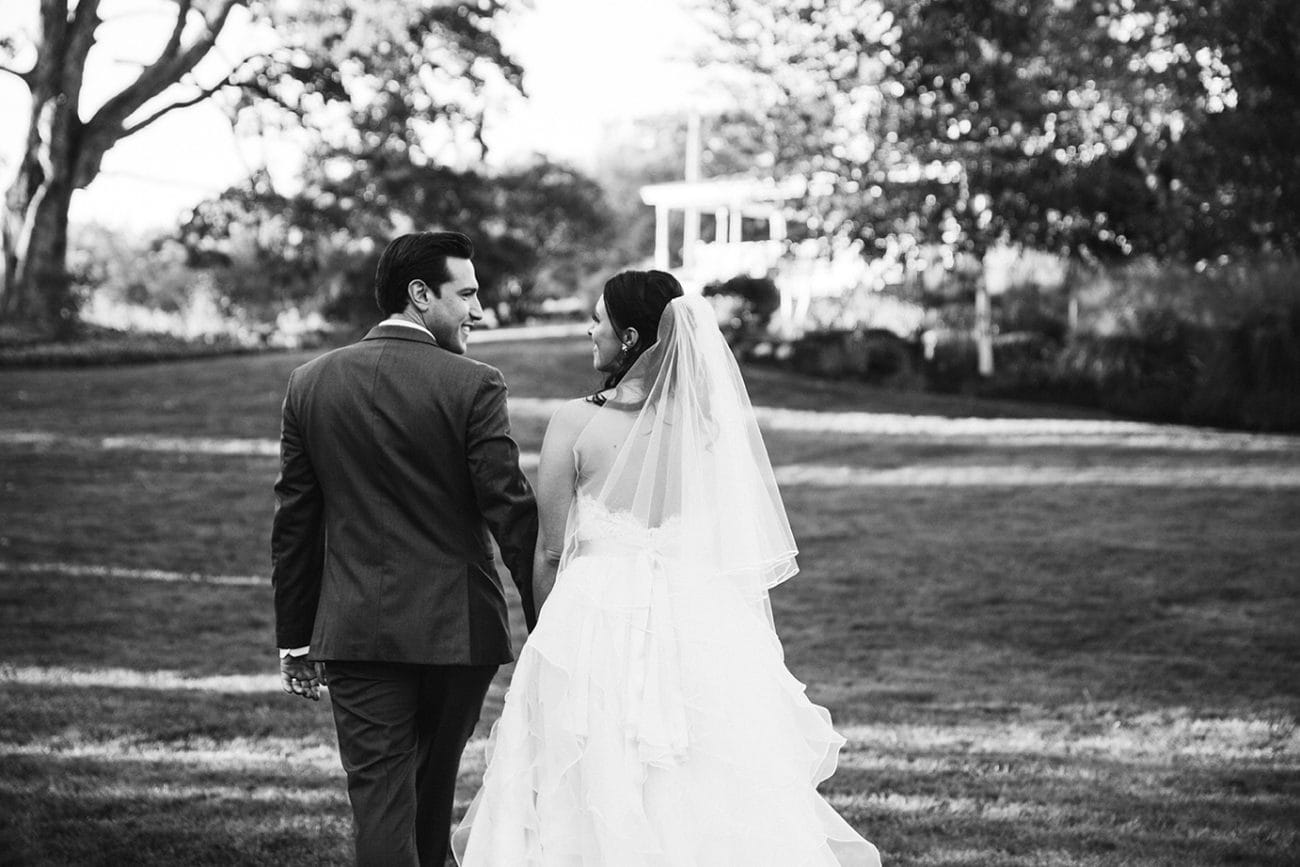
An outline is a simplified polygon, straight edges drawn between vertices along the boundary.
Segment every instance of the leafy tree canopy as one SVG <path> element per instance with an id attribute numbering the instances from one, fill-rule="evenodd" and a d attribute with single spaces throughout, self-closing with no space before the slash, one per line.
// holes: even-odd
<path id="1" fill-rule="evenodd" d="M 95 180 L 105 155 L 116 143 L 174 112 L 223 92 L 233 95 L 240 120 L 272 136 L 289 128 L 312 130 L 319 145 L 365 155 L 377 163 L 388 157 L 422 167 L 481 155 L 483 98 L 489 82 L 518 87 L 522 70 L 503 50 L 495 34 L 496 23 L 506 8 L 505 0 L 310 0 L 171 0 L 158 6 L 171 20 L 154 59 L 92 112 L 81 98 L 106 17 L 139 12 L 98 0 L 41 0 L 30 33 L 0 26 L 0 72 L 19 78 L 32 96 L 22 159 L 5 199 L 0 234 L 4 249 L 4 274 L 0 289 L 0 317 L 46 324 L 72 321 L 76 310 L 66 267 L 68 208 L 72 193 Z M 248 45 L 221 39 L 241 14 L 247 20 Z"/>
<path id="2" fill-rule="evenodd" d="M 803 173 L 814 181 L 808 216 L 829 230 L 883 247 L 938 241 L 979 253 L 1001 238 L 1086 256 L 1115 257 L 1138 253 L 1200 259 L 1261 249 L 1296 250 L 1300 239 L 1300 163 L 1293 141 L 1300 124 L 1300 6 L 1286 0 L 878 0 L 842 4 L 825 0 L 716 0 L 720 34 L 729 46 L 731 60 L 753 74 L 747 107 L 761 125 L 778 171 Z"/>
<path id="3" fill-rule="evenodd" d="M 536 295 L 568 294 L 585 274 L 604 266 L 614 223 L 602 190 L 595 182 L 566 166 L 540 160 L 528 166 L 495 175 L 389 160 L 381 168 L 360 159 L 350 172 L 325 163 L 298 195 L 276 194 L 265 182 L 235 188 L 196 207 L 178 233 L 193 265 L 221 272 L 229 294 L 243 303 L 275 306 L 324 299 L 335 314 L 363 322 L 378 316 L 370 292 L 375 263 L 384 244 L 398 233 L 431 229 L 453 229 L 470 235 L 476 246 L 475 262 L 485 305 L 512 304 Z"/>

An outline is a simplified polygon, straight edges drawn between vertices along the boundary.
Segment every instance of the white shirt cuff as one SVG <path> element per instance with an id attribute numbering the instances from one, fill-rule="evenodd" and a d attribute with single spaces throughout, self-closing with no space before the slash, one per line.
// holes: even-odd
<path id="1" fill-rule="evenodd" d="M 289 649 L 283 648 L 279 648 L 279 655 L 281 659 L 288 657 L 300 657 L 308 655 L 310 651 L 310 645 L 301 647 Z"/>

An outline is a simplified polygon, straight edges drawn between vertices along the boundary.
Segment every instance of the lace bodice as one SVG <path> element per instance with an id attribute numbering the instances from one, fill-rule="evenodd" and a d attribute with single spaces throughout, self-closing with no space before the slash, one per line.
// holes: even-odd
<path id="1" fill-rule="evenodd" d="M 573 534 L 580 545 L 592 543 L 612 543 L 623 547 L 663 549 L 680 544 L 682 533 L 680 520 L 675 517 L 659 527 L 648 527 L 627 511 L 611 511 L 593 496 L 579 492 L 575 500 L 574 519 L 576 523 Z"/>

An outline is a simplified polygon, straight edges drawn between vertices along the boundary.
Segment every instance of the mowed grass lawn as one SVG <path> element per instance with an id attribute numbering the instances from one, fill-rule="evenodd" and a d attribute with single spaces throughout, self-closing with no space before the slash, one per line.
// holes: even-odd
<path id="1" fill-rule="evenodd" d="M 1300 492 L 1297 488 L 1066 484 L 1020 486 L 787 486 L 785 498 L 801 549 L 802 574 L 773 595 L 789 665 L 850 741 L 824 794 L 895 865 L 1296 864 L 1300 857 Z M 238 581 L 267 574 L 275 457 L 184 445 L 219 439 L 274 440 L 285 379 L 307 355 L 274 355 L 88 370 L 0 371 L 0 864 L 347 864 L 350 820 L 328 707 L 282 696 L 275 686 L 269 584 Z M 1129 448 L 1081 443 L 1036 445 L 788 430 L 768 434 L 774 464 L 815 463 L 865 468 L 953 467 L 1297 468 L 1300 449 Z M 901 394 L 758 369 L 746 371 L 757 404 L 804 409 L 1016 418 L 1058 414 L 1041 406 Z M 581 341 L 484 344 L 472 353 L 504 369 L 516 397 L 569 398 L 594 385 Z M 85 565 L 236 578 L 231 584 L 84 575 Z M 546 416 L 534 408 L 514 420 L 522 449 L 537 452 Z M 458 810 L 472 797 L 482 771 L 481 740 L 466 754 Z M 188 438 L 159 450 L 104 444 L 103 437 Z M 509 668 L 494 686 L 480 729 L 480 739 L 498 712 Z"/>

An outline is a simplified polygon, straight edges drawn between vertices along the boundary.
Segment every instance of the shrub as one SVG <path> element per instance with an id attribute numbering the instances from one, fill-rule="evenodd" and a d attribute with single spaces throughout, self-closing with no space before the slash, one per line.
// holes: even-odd
<path id="1" fill-rule="evenodd" d="M 75 367 L 165 361 L 255 352 L 257 348 L 223 337 L 195 340 L 185 339 L 165 334 L 147 334 L 119 332 L 91 327 L 86 334 L 74 340 L 6 343 L 0 346 L 0 368 L 19 367 Z"/>
<path id="2" fill-rule="evenodd" d="M 1066 338 L 1068 330 L 1068 296 L 1062 291 L 1043 288 L 1033 284 L 1012 286 L 994 300 L 993 316 L 995 325 L 1000 332 L 1011 334 L 1037 334 L 1059 343 Z"/>
<path id="3" fill-rule="evenodd" d="M 1089 390 L 1071 395 L 1065 382 L 1054 374 L 1054 365 L 1062 350 L 1062 342 L 1048 334 L 1030 330 L 997 334 L 992 345 L 996 362 L 994 375 L 991 380 L 982 384 L 979 391 L 992 396 L 1013 396 L 1026 399 L 1062 402 L 1095 403 L 1095 395 Z M 971 364 L 974 364 L 974 344 L 971 340 Z"/>
<path id="4" fill-rule="evenodd" d="M 710 283 L 703 288 L 703 295 L 711 300 L 720 314 L 720 324 L 730 344 L 734 347 L 744 346 L 759 338 L 770 322 L 773 314 L 780 308 L 780 292 L 771 278 L 755 278 L 747 276 L 737 276 L 720 283 Z"/>
<path id="5" fill-rule="evenodd" d="M 1059 351 L 1016 355 L 999 339 L 995 378 L 979 386 L 982 393 L 1019 397 L 1041 397 L 1089 404 L 1124 415 L 1155 420 L 1262 430 L 1300 430 L 1300 262 L 1273 260 L 1198 269 L 1142 262 L 1098 275 L 1079 291 L 1089 304 L 1082 317 L 1084 329 L 1064 343 Z"/>
<path id="6" fill-rule="evenodd" d="M 970 331 L 941 329 L 928 333 L 929 344 L 924 366 L 924 381 L 930 390 L 942 393 L 957 393 L 975 385 L 978 368 L 978 354 L 977 345 Z"/>
<path id="7" fill-rule="evenodd" d="M 885 329 L 854 330 L 812 332 L 791 343 L 790 365 L 798 372 L 828 378 L 850 378 L 896 388 L 916 387 L 918 383 L 918 363 L 916 346 Z"/>

